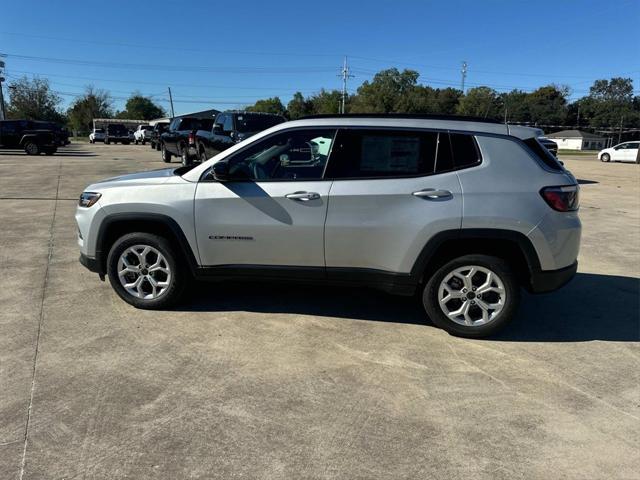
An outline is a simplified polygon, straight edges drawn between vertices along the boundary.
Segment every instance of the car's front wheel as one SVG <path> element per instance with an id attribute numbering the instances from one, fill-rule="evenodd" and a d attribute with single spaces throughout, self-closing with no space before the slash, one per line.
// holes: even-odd
<path id="1" fill-rule="evenodd" d="M 40 148 L 38 144 L 34 142 L 29 141 L 24 144 L 24 149 L 27 155 L 39 155 L 40 152 Z"/>
<path id="2" fill-rule="evenodd" d="M 610 162 L 611 157 L 610 156 L 608 153 L 605 153 L 601 155 L 600 160 L 603 162 Z"/>
<path id="3" fill-rule="evenodd" d="M 179 301 L 185 289 L 187 281 L 187 273 L 174 248 L 164 237 L 148 233 L 138 232 L 125 235 L 117 240 L 110 250 L 107 261 L 107 272 L 111 285 L 119 296 L 128 303 L 138 308 L 147 309 L 157 309 L 168 308 Z"/>
<path id="4" fill-rule="evenodd" d="M 515 274 L 507 262 L 500 258 L 484 255 L 466 255 L 450 261 L 437 270 L 427 282 L 423 292 L 423 304 L 430 319 L 439 327 L 454 335 L 469 338 L 485 337 L 496 332 L 509 322 L 515 314 L 520 300 L 520 288 Z"/>

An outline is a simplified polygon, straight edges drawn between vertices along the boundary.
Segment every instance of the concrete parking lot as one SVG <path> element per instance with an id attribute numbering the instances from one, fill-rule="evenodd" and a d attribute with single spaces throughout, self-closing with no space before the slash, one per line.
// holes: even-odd
<path id="1" fill-rule="evenodd" d="M 430 325 L 418 303 L 370 291 L 284 285 L 198 285 L 189 302 L 174 311 L 138 311 L 120 300 L 107 285 L 79 265 L 74 216 L 78 194 L 94 180 L 133 171 L 164 167 L 158 153 L 145 146 L 73 144 L 52 157 L 29 157 L 20 152 L 0 152 L 0 479 L 61 479 L 306 478 L 563 479 L 640 478 L 640 166 L 566 157 L 566 164 L 582 182 L 583 240 L 578 276 L 565 288 L 553 294 L 525 297 L 517 320 L 498 337 L 483 341 L 457 339 Z"/>

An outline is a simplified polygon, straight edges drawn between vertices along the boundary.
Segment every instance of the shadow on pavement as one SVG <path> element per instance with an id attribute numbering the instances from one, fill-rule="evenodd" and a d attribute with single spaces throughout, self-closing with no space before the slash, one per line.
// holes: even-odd
<path id="1" fill-rule="evenodd" d="M 599 184 L 599 182 L 598 181 L 583 179 L 577 179 L 578 184 L 583 185 L 595 184 Z"/>
<path id="2" fill-rule="evenodd" d="M 491 339 L 501 341 L 543 342 L 617 341 L 640 342 L 640 279 L 628 277 L 579 273 L 570 283 L 559 291 L 543 295 L 524 294 L 518 317 L 499 334 Z M 265 313 L 285 313 L 411 324 L 430 324 L 417 298 L 393 296 L 372 290 L 322 286 L 299 286 L 283 283 L 201 283 L 196 284 L 190 299 L 177 309 L 184 311 L 208 312 L 243 311 Z"/>

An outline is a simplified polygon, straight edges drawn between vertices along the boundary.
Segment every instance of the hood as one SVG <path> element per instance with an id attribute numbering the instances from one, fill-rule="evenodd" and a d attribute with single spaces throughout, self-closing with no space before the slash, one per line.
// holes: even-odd
<path id="1" fill-rule="evenodd" d="M 87 190 L 108 188 L 114 186 L 121 186 L 125 185 L 129 186 L 142 185 L 155 185 L 164 183 L 171 178 L 176 178 L 174 174 L 175 168 L 168 168 L 164 169 L 129 174 L 105 179 L 95 183 L 88 187 Z"/>

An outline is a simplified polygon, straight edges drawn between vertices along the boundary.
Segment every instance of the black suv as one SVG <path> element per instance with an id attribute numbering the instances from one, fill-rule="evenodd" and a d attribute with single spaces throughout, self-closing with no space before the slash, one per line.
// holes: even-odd
<path id="1" fill-rule="evenodd" d="M 24 149 L 28 155 L 37 155 L 44 152 L 47 156 L 55 153 L 60 143 L 56 134 L 53 130 L 45 128 L 40 123 L 29 120 L 2 120 L 0 123 L 0 149 Z"/>
<path id="2" fill-rule="evenodd" d="M 193 150 L 190 154 L 201 161 L 205 161 L 218 153 L 247 138 L 268 128 L 286 121 L 284 117 L 275 114 L 241 111 L 227 111 L 217 114 L 212 128 L 208 130 L 201 129 L 196 132 L 194 145 L 189 145 Z"/>
<path id="3" fill-rule="evenodd" d="M 129 131 L 123 124 L 109 124 L 105 130 L 105 137 L 104 142 L 105 144 L 116 143 L 121 142 L 122 144 L 127 145 L 130 143 L 131 139 Z"/>

